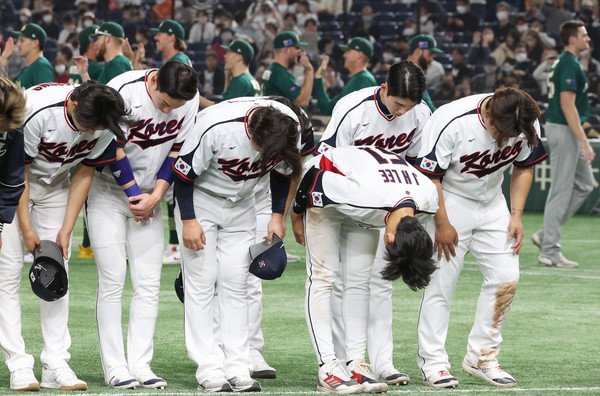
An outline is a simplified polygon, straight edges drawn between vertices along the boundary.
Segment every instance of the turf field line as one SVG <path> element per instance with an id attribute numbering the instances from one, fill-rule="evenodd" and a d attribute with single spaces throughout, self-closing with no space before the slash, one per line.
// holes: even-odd
<path id="1" fill-rule="evenodd" d="M 535 393 L 558 392 L 596 392 L 600 391 L 600 387 L 566 387 L 532 388 L 490 388 L 485 389 L 481 388 L 473 389 L 454 389 L 450 391 L 447 389 L 413 389 L 407 388 L 395 389 L 391 389 L 386 393 L 391 394 L 410 394 L 414 393 L 427 394 L 446 392 L 467 394 L 470 393 L 481 393 L 486 391 L 497 393 L 524 393 L 531 392 Z M 198 392 L 170 392 L 159 391 L 155 392 L 136 392 L 110 393 L 110 395 L 137 396 L 145 396 L 154 394 L 162 396 L 185 396 L 198 395 Z M 263 391 L 256 395 L 300 395 L 323 394 L 316 391 Z M 106 395 L 109 393 L 89 393 L 69 393 L 73 396 L 78 395 L 97 396 Z"/>
<path id="2" fill-rule="evenodd" d="M 600 276 L 592 275 L 580 274 L 576 274 L 570 273 L 574 269 L 563 269 L 555 268 L 550 272 L 546 272 L 526 270 L 520 270 L 521 275 L 539 276 L 556 277 L 558 273 L 561 278 L 585 279 L 586 280 L 600 280 Z M 470 271 L 479 271 L 478 263 L 471 261 L 464 261 L 469 266 L 465 266 L 464 269 Z"/>

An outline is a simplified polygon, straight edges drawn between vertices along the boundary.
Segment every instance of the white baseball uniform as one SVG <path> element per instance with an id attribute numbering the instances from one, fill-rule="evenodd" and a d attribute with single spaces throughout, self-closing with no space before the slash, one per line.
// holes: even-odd
<path id="1" fill-rule="evenodd" d="M 97 319 L 101 355 L 106 383 L 125 367 L 135 378 L 141 370 L 149 367 L 153 354 L 153 338 L 158 309 L 163 246 L 163 219 L 158 206 L 153 217 L 147 221 L 136 222 L 129 208 L 129 200 L 107 167 L 100 173 L 96 172 L 87 202 L 86 211 L 89 232 L 98 272 Z M 199 103 L 199 95 L 182 106 L 164 114 L 154 105 L 148 90 L 148 76 L 157 69 L 128 71 L 112 79 L 107 85 L 117 90 L 124 99 L 126 109 L 130 110 L 135 123 L 125 130 L 127 139 L 123 147 L 132 169 L 136 181 L 143 192 L 151 193 L 159 170 L 170 152 L 177 152 L 193 126 Z M 128 265 L 131 276 L 133 293 L 130 307 L 126 359 L 124 347 L 121 316 L 122 306 L 122 296 Z"/>
<path id="2" fill-rule="evenodd" d="M 441 107 L 434 112 L 424 128 L 421 149 L 416 164 L 417 169 L 433 177 L 443 177 L 442 184 L 446 209 L 450 223 L 457 229 L 459 241 L 455 255 L 448 263 L 444 257 L 438 261 L 438 269 L 433 273 L 430 284 L 425 290 L 419 317 L 418 330 L 418 364 L 422 371 L 423 378 L 427 378 L 443 370 L 448 371 L 450 367 L 447 353 L 444 346 L 448 328 L 451 299 L 462 268 L 466 252 L 470 251 L 478 262 L 484 278 L 476 311 L 475 322 L 468 339 L 466 361 L 479 368 L 491 368 L 497 366 L 497 356 L 502 338 L 501 330 L 515 292 L 519 277 L 519 256 L 512 253 L 511 246 L 514 242 L 508 239 L 508 226 L 510 215 L 501 188 L 504 170 L 512 164 L 518 167 L 528 167 L 543 160 L 547 157 L 540 140 L 534 149 L 528 147 L 524 134 L 511 139 L 500 148 L 482 123 L 481 102 L 492 94 L 480 94 L 457 100 Z M 430 230 L 433 236 L 435 225 L 431 221 Z M 536 120 L 535 127 L 539 136 L 539 124 Z"/>
<path id="3" fill-rule="evenodd" d="M 67 100 L 77 85 L 51 83 L 36 85 L 25 91 L 26 101 L 26 115 L 23 128 L 26 159 L 30 169 L 29 184 L 30 218 L 32 226 L 41 239 L 55 240 L 64 218 L 70 183 L 68 170 L 80 163 L 87 166 L 99 166 L 115 160 L 115 147 L 113 136 L 109 132 L 97 131 L 92 134 L 80 133 L 67 113 Z M 12 371 L 23 368 L 33 368 L 34 358 L 26 353 L 21 331 L 21 312 L 18 292 L 20 286 L 24 252 L 17 216 L 11 223 L 6 225 L 2 233 L 3 245 L 0 254 L 0 337 L 8 368 Z M 67 366 L 70 356 L 68 351 L 71 341 L 67 325 L 68 319 L 69 293 L 62 298 L 53 302 L 41 301 L 41 328 L 44 341 L 44 348 L 41 354 L 41 363 L 51 370 Z M 68 269 L 68 259 L 64 266 Z"/>
<path id="4" fill-rule="evenodd" d="M 345 328 L 345 360 L 364 359 L 369 317 L 369 287 L 374 259 L 381 236 L 389 215 L 399 207 L 414 207 L 417 214 L 431 215 L 437 211 L 437 194 L 435 185 L 398 155 L 376 147 L 346 147 L 330 149 L 305 164 L 306 171 L 294 204 L 294 212 L 301 213 L 306 206 L 311 207 L 305 215 L 305 236 L 307 256 L 306 317 L 310 335 L 319 364 L 324 364 L 338 357 L 333 345 L 331 300 L 334 281 L 338 275 L 343 279 L 342 306 L 342 317 Z"/>
<path id="5" fill-rule="evenodd" d="M 183 275 L 185 294 L 185 331 L 188 354 L 198 365 L 196 377 L 199 384 L 215 376 L 236 377 L 248 377 L 250 373 L 250 358 L 248 342 L 248 310 L 247 283 L 250 260 L 248 249 L 255 241 L 256 216 L 255 211 L 255 190 L 260 174 L 260 164 L 261 154 L 253 149 L 247 131 L 247 114 L 257 107 L 272 106 L 298 121 L 293 111 L 279 102 L 257 98 L 238 98 L 219 103 L 198 113 L 196 126 L 184 143 L 174 169 L 181 182 L 193 183 L 193 205 L 196 218 L 204 230 L 206 241 L 203 251 L 196 251 L 183 247 L 182 251 Z M 219 331 L 223 344 L 221 349 L 216 341 L 213 322 L 213 301 L 215 289 L 218 293 L 219 317 Z M 180 240 L 182 240 L 181 205 L 181 194 L 176 187 L 175 194 L 178 200 L 176 213 L 176 220 Z M 275 169 L 281 173 L 287 172 L 282 163 L 272 162 L 267 170 Z"/>
<path id="6" fill-rule="evenodd" d="M 359 146 L 376 146 L 390 151 L 410 160 L 414 160 L 418 154 L 422 129 L 431 112 L 427 105 L 422 102 L 400 117 L 392 116 L 383 103 L 381 99 L 378 87 L 368 87 L 343 97 L 335 106 L 332 117 L 318 146 L 318 152 L 322 153 L 332 147 Z M 386 371 L 395 369 L 392 362 L 393 348 L 392 323 L 392 295 L 393 289 L 392 282 L 381 279 L 381 271 L 385 264 L 383 238 L 380 238 L 380 244 L 373 267 L 370 288 L 370 311 L 368 337 L 368 352 L 374 373 L 377 377 Z M 343 359 L 344 338 L 344 325 L 341 320 L 341 284 L 339 280 L 334 284 L 334 298 L 332 299 L 334 312 L 334 339 L 338 355 Z"/>

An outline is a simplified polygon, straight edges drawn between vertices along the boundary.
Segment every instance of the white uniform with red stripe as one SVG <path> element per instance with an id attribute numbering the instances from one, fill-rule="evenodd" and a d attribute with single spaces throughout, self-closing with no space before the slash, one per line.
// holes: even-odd
<path id="1" fill-rule="evenodd" d="M 419 152 L 422 128 L 431 114 L 429 107 L 422 102 L 400 117 L 390 116 L 381 99 L 378 87 L 369 87 L 345 96 L 335 106 L 331 120 L 318 146 L 318 152 L 322 153 L 331 147 L 360 146 L 375 146 L 383 148 L 410 160 L 414 160 Z M 369 358 L 376 376 L 394 369 L 392 360 L 393 350 L 392 321 L 392 282 L 383 280 L 380 274 L 385 264 L 383 241 L 380 244 L 373 268 L 373 275 L 371 279 L 370 310 L 368 345 Z M 343 357 L 344 333 L 344 325 L 341 320 L 340 298 L 342 286 L 337 281 L 334 288 L 334 334 L 338 356 Z"/>
<path id="2" fill-rule="evenodd" d="M 512 254 L 511 245 L 515 242 L 508 239 L 507 232 L 510 216 L 501 188 L 504 171 L 512 164 L 518 167 L 527 167 L 544 160 L 547 156 L 540 141 L 534 149 L 528 147 L 524 134 L 510 140 L 500 149 L 495 140 L 484 127 L 480 113 L 480 107 L 483 100 L 492 94 L 481 94 L 460 99 L 441 107 L 431 116 L 424 129 L 421 148 L 416 164 L 417 169 L 433 177 L 443 177 L 442 184 L 446 209 L 450 223 L 457 229 L 459 240 L 455 255 L 448 263 L 443 257 L 438 263 L 438 269 L 432 276 L 431 282 L 425 291 L 420 313 L 418 328 L 419 344 L 417 360 L 424 378 L 449 370 L 450 366 L 447 353 L 444 346 L 448 328 L 451 298 L 462 269 L 466 252 L 470 251 L 478 262 L 484 278 L 478 303 L 474 325 L 469 336 L 466 359 L 471 365 L 482 368 L 491 368 L 497 366 L 497 356 L 502 338 L 501 329 L 515 292 L 519 276 L 519 257 Z M 539 124 L 536 120 L 535 127 L 539 135 Z M 432 236 L 434 225 L 430 224 Z"/>
<path id="3" fill-rule="evenodd" d="M 30 166 L 29 187 L 30 215 L 31 225 L 41 239 L 55 240 L 64 218 L 70 183 L 68 170 L 81 163 L 87 166 L 96 166 L 114 160 L 115 150 L 113 135 L 106 131 L 98 131 L 93 134 L 79 133 L 67 115 L 67 100 L 76 85 L 48 83 L 35 86 L 25 91 L 27 105 L 23 131 L 25 144 L 26 161 Z M 21 331 L 21 314 L 19 297 L 24 251 L 16 215 L 12 223 L 5 225 L 2 235 L 3 242 L 0 254 L 0 341 L 9 371 L 33 367 L 34 358 L 26 353 Z M 60 299 L 53 302 L 41 301 L 41 328 L 44 341 L 44 348 L 41 354 L 41 362 L 47 368 L 54 369 L 66 366 L 70 358 L 69 349 L 71 341 L 67 325 L 68 319 L 69 293 Z M 68 260 L 64 265 L 68 270 Z"/>
<path id="4" fill-rule="evenodd" d="M 199 384 L 216 376 L 231 378 L 238 376 L 249 377 L 251 367 L 248 340 L 248 310 L 247 283 L 250 260 L 248 249 L 255 240 L 256 215 L 255 210 L 255 191 L 260 175 L 259 169 L 261 154 L 253 149 L 247 131 L 246 119 L 249 112 L 257 107 L 272 106 L 298 121 L 292 110 L 279 102 L 258 98 L 237 98 L 214 105 L 198 113 L 196 127 L 184 143 L 174 168 L 179 178 L 194 184 L 194 209 L 196 218 L 204 230 L 206 241 L 205 249 L 198 252 L 182 247 L 183 276 L 185 295 L 185 327 L 186 343 L 189 355 L 198 365 L 196 377 Z M 215 290 L 218 294 L 219 328 L 222 350 L 218 344 L 213 321 L 206 318 L 213 318 L 213 301 Z M 179 203 L 175 214 L 180 241 L 182 228 Z M 268 168 L 287 173 L 282 163 L 271 163 Z"/>
<path id="5" fill-rule="evenodd" d="M 309 161 L 305 166 L 306 171 L 293 209 L 298 213 L 307 207 L 305 218 L 305 237 L 307 254 L 306 319 L 319 365 L 324 364 L 340 356 L 334 351 L 332 327 L 332 310 L 331 301 L 333 284 L 339 274 L 343 280 L 342 317 L 345 326 L 345 360 L 364 359 L 369 317 L 369 286 L 374 258 L 389 214 L 396 209 L 407 206 L 415 208 L 417 215 L 428 218 L 437 211 L 437 192 L 434 184 L 398 155 L 373 147 L 347 147 L 331 149 Z M 299 203 L 300 195 L 308 198 Z"/>
<path id="6" fill-rule="evenodd" d="M 96 173 L 88 200 L 86 209 L 90 238 L 98 270 L 97 319 L 101 355 L 106 383 L 127 368 L 134 377 L 140 378 L 139 373 L 150 366 L 153 354 L 153 338 L 158 309 L 163 246 L 163 219 L 158 206 L 152 219 L 136 223 L 129 207 L 128 199 L 116 182 L 109 168 L 105 167 L 101 173 Z M 178 152 L 193 126 L 199 103 L 198 95 L 184 105 L 167 113 L 161 112 L 152 101 L 148 89 L 148 76 L 157 70 L 142 70 L 126 72 L 112 79 L 107 85 L 117 90 L 123 97 L 126 109 L 130 110 L 135 123 L 128 128 L 126 134 L 127 140 L 123 148 L 132 168 L 135 179 L 143 192 L 152 193 L 157 174 L 170 152 Z M 121 300 L 128 266 L 130 271 L 133 290 L 129 320 L 126 358 L 124 348 L 121 315 L 122 307 Z"/>

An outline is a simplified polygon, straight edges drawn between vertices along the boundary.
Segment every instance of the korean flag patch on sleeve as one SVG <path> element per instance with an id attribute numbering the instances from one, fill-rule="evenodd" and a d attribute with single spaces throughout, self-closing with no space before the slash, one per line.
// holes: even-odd
<path id="1" fill-rule="evenodd" d="M 191 166 L 185 162 L 182 158 L 178 158 L 178 159 L 175 164 L 174 167 L 177 171 L 184 175 L 188 175 L 191 169 Z"/>
<path id="2" fill-rule="evenodd" d="M 323 203 L 322 194 L 321 192 L 312 192 L 311 194 L 311 198 L 313 206 L 314 207 L 323 207 Z"/>
<path id="3" fill-rule="evenodd" d="M 435 171 L 437 165 L 437 161 L 432 160 L 427 158 L 423 158 L 421 161 L 420 167 L 425 170 L 433 172 L 434 171 Z"/>

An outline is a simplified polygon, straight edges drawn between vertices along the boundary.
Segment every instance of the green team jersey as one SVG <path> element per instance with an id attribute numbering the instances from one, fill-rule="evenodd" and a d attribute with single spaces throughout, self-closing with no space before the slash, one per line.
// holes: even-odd
<path id="1" fill-rule="evenodd" d="M 105 64 L 104 69 L 99 76 L 98 79 L 99 82 L 105 84 L 109 82 L 113 78 L 127 71 L 132 70 L 132 66 L 129 60 L 124 55 L 120 54 L 114 58 L 110 61 Z"/>
<path id="2" fill-rule="evenodd" d="M 180 52 L 167 60 L 170 61 L 179 61 L 191 67 L 192 67 L 192 63 L 190 59 L 185 53 L 181 52 Z"/>
<path id="3" fill-rule="evenodd" d="M 88 74 L 92 80 L 97 80 L 104 69 L 104 64 L 96 62 L 88 58 Z M 82 82 L 81 77 L 78 73 L 77 68 L 74 64 L 70 69 L 69 82 L 74 83 L 80 84 Z"/>
<path id="4" fill-rule="evenodd" d="M 223 95 L 223 99 L 226 100 L 239 97 L 256 96 L 260 96 L 260 87 L 258 83 L 250 73 L 246 72 L 232 79 Z"/>
<path id="5" fill-rule="evenodd" d="M 436 109 L 435 105 L 434 105 L 430 95 L 429 94 L 427 90 L 425 90 L 423 94 L 422 100 L 425 102 L 431 111 L 433 113 Z"/>
<path id="6" fill-rule="evenodd" d="M 55 80 L 55 73 L 52 65 L 45 56 L 41 56 L 32 63 L 21 70 L 19 74 L 16 76 L 15 81 L 20 83 L 23 88 L 27 89 L 33 86 L 41 83 L 54 82 Z"/>
<path id="7" fill-rule="evenodd" d="M 331 115 L 335 104 L 343 97 L 352 92 L 365 88 L 377 85 L 376 79 L 374 77 L 368 70 L 363 70 L 353 76 L 344 87 L 340 93 L 332 98 L 327 95 L 322 78 L 315 78 L 313 91 L 318 101 L 321 114 L 326 115 Z"/>
<path id="8" fill-rule="evenodd" d="M 276 62 L 272 62 L 262 76 L 263 84 L 262 90 L 264 96 L 271 96 L 276 95 L 285 97 L 293 101 L 300 95 L 301 87 L 296 82 L 294 77 L 287 68 Z"/>
<path id="9" fill-rule="evenodd" d="M 579 114 L 581 124 L 589 118 L 590 112 L 587 94 L 587 79 L 580 63 L 574 55 L 568 51 L 564 51 L 552 67 L 548 76 L 548 94 L 549 104 L 547 114 L 547 121 L 559 124 L 568 125 L 560 104 L 560 93 L 566 91 L 573 91 L 576 93 L 575 106 Z"/>

